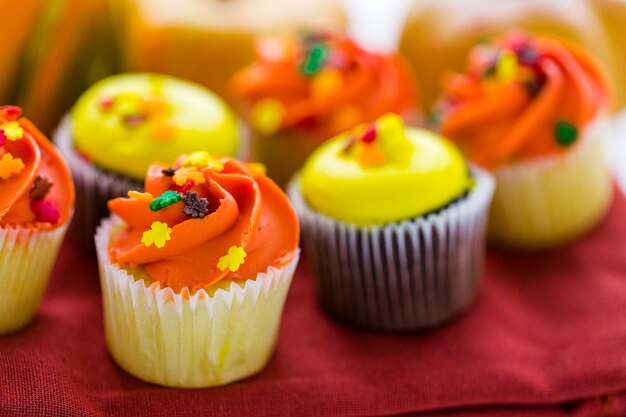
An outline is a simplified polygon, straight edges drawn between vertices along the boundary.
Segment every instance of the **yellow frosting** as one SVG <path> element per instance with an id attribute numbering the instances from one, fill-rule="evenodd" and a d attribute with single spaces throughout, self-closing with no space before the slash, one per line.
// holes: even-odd
<path id="1" fill-rule="evenodd" d="M 319 212 L 339 220 L 363 226 L 388 223 L 417 217 L 441 208 L 458 198 L 471 188 L 472 182 L 466 162 L 458 149 L 449 141 L 426 130 L 404 127 L 399 116 L 389 114 L 380 119 L 372 126 L 363 126 L 326 142 L 313 153 L 304 166 L 301 177 L 301 187 L 303 195 L 310 206 Z M 376 138 L 367 144 L 362 141 L 374 127 Z"/>
<path id="2" fill-rule="evenodd" d="M 235 156 L 239 146 L 239 132 L 234 114 L 220 98 L 198 85 L 168 76 L 153 74 L 124 74 L 108 78 L 94 85 L 79 99 L 72 112 L 73 137 L 76 149 L 102 168 L 142 181 L 151 163 L 155 161 L 170 161 L 180 154 L 201 151 L 227 156 Z"/>

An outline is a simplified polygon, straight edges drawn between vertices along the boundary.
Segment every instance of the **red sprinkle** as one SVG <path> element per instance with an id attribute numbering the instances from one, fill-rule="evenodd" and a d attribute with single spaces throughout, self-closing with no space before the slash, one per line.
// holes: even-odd
<path id="1" fill-rule="evenodd" d="M 0 146 L 4 146 L 6 144 L 7 140 L 7 138 L 4 130 L 0 130 Z"/>
<path id="2" fill-rule="evenodd" d="M 10 122 L 16 120 L 21 114 L 21 108 L 20 108 L 16 106 L 0 106 L 0 122 Z"/>
<path id="3" fill-rule="evenodd" d="M 182 194 L 183 195 L 192 188 L 194 184 L 193 181 L 189 180 L 182 186 L 177 186 L 176 184 L 172 185 L 169 189 L 172 191 L 175 191 Z"/>
<path id="4" fill-rule="evenodd" d="M 126 116 L 124 118 L 124 123 L 129 126 L 134 127 L 139 125 L 145 121 L 145 116 L 144 116 L 140 114 L 136 115 L 132 115 Z"/>
<path id="5" fill-rule="evenodd" d="M 30 205 L 32 211 L 37 215 L 37 221 L 41 222 L 54 224 L 58 223 L 60 218 L 60 214 L 57 206 L 52 202 L 48 200 L 43 199 L 39 200 L 32 200 Z"/>
<path id="6" fill-rule="evenodd" d="M 104 110 L 110 110 L 113 106 L 114 102 L 113 98 L 103 98 L 100 102 L 100 107 Z"/>
<path id="7" fill-rule="evenodd" d="M 364 143 L 371 143 L 376 139 L 377 135 L 377 131 L 375 126 L 371 125 L 365 132 L 361 137 L 360 140 Z"/>

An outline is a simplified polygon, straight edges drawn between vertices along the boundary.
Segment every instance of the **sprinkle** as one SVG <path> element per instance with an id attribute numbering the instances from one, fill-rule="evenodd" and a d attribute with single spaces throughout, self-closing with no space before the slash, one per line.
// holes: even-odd
<path id="1" fill-rule="evenodd" d="M 499 81 L 506 82 L 510 82 L 514 80 L 517 72 L 518 66 L 517 58 L 515 54 L 509 51 L 505 51 L 500 57 L 496 65 L 496 74 Z"/>
<path id="2" fill-rule="evenodd" d="M 141 192 L 130 190 L 132 191 L 128 191 L 128 196 L 129 198 L 133 198 L 139 201 L 144 201 L 151 202 L 155 199 L 154 198 L 152 194 L 147 192 Z"/>
<path id="3" fill-rule="evenodd" d="M 5 134 L 4 130 L 0 129 L 0 146 L 4 146 L 6 144 L 7 138 L 6 134 Z"/>
<path id="4" fill-rule="evenodd" d="M 356 143 L 357 143 L 358 139 L 354 136 L 350 135 L 352 136 L 349 136 L 343 149 L 342 148 L 342 153 L 344 154 L 348 154 L 353 148 Z"/>
<path id="5" fill-rule="evenodd" d="M 356 156 L 357 163 L 362 167 L 366 168 L 370 168 L 377 167 L 383 165 L 387 162 L 387 157 L 383 150 L 375 144 L 366 144 L 363 146 L 361 146 Z"/>
<path id="6" fill-rule="evenodd" d="M 186 192 L 190 190 L 193 186 L 194 185 L 193 181 L 189 180 L 181 187 L 180 186 L 180 191 L 177 191 L 182 195 L 186 194 Z"/>
<path id="7" fill-rule="evenodd" d="M 152 223 L 150 230 L 144 232 L 142 236 L 141 243 L 148 247 L 150 247 L 153 243 L 157 248 L 161 248 L 165 246 L 165 242 L 171 240 L 171 236 L 172 229 L 165 223 L 158 221 Z"/>
<path id="8" fill-rule="evenodd" d="M 342 82 L 342 77 L 340 72 L 336 70 L 326 70 L 321 72 L 312 79 L 310 87 L 312 96 L 318 98 L 326 98 L 331 96 L 341 88 Z"/>
<path id="9" fill-rule="evenodd" d="M 267 173 L 267 169 L 265 165 L 261 163 L 256 162 L 252 162 L 247 164 L 251 172 L 255 175 L 264 175 Z"/>
<path id="10" fill-rule="evenodd" d="M 164 169 L 160 172 L 165 176 L 169 176 L 171 177 L 175 175 L 176 169 L 172 168 L 167 168 L 165 169 Z"/>
<path id="11" fill-rule="evenodd" d="M 176 127 L 171 121 L 160 118 L 156 118 L 153 123 L 150 133 L 152 138 L 158 140 L 164 141 L 172 139 L 175 135 L 176 131 Z"/>
<path id="12" fill-rule="evenodd" d="M 182 161 L 181 165 L 184 167 L 192 166 L 201 168 L 207 167 L 215 171 L 219 171 L 223 170 L 224 164 L 217 159 L 211 156 L 208 152 L 204 151 L 199 151 L 191 154 L 185 159 Z"/>
<path id="13" fill-rule="evenodd" d="M 54 224 L 58 223 L 60 216 L 59 210 L 57 206 L 52 201 L 43 199 L 37 200 L 31 200 L 31 209 L 36 215 L 37 221 L 45 223 L 49 223 Z"/>
<path id="14" fill-rule="evenodd" d="M 252 108 L 250 114 L 250 120 L 253 127 L 262 134 L 269 135 L 273 134 L 280 128 L 285 112 L 284 106 L 279 101 L 271 99 L 265 99 L 257 102 Z"/>
<path id="15" fill-rule="evenodd" d="M 0 106 L 0 122 L 8 122 L 16 120 L 21 114 L 22 113 L 21 108 L 20 108 L 16 106 Z"/>
<path id="16" fill-rule="evenodd" d="M 531 66 L 536 64 L 539 58 L 539 54 L 537 50 L 530 45 L 526 45 L 520 49 L 517 53 L 518 59 L 520 64 L 524 65 Z"/>
<path id="17" fill-rule="evenodd" d="M 306 56 L 300 68 L 303 75 L 307 76 L 311 76 L 317 74 L 323 67 L 326 58 L 328 54 L 327 47 L 321 43 L 317 42 L 312 44 L 308 49 Z"/>
<path id="18" fill-rule="evenodd" d="M 217 267 L 222 271 L 229 269 L 231 272 L 235 272 L 239 269 L 240 265 L 244 263 L 244 260 L 247 255 L 244 249 L 240 246 L 231 246 L 228 251 L 227 255 L 220 257 Z"/>
<path id="19" fill-rule="evenodd" d="M 152 201 L 149 206 L 150 210 L 155 212 L 167 207 L 178 202 L 182 200 L 183 196 L 179 193 L 174 191 L 168 190 Z"/>
<path id="20" fill-rule="evenodd" d="M 377 131 L 375 125 L 374 126 L 373 124 L 368 127 L 364 133 L 360 138 L 361 141 L 368 144 L 374 142 L 377 136 Z"/>
<path id="21" fill-rule="evenodd" d="M 139 114 L 132 114 L 134 115 L 130 115 L 124 116 L 123 120 L 126 125 L 130 127 L 136 127 L 142 124 L 146 119 L 145 115 Z"/>
<path id="22" fill-rule="evenodd" d="M 14 158 L 10 153 L 6 153 L 0 160 L 0 179 L 6 179 L 10 178 L 13 174 L 19 174 L 23 170 L 25 166 L 21 159 L 22 158 Z"/>
<path id="23" fill-rule="evenodd" d="M 29 192 L 29 197 L 34 200 L 41 200 L 47 195 L 53 184 L 53 183 L 43 176 L 37 176 L 34 181 L 33 185 Z"/>
<path id="24" fill-rule="evenodd" d="M 204 176 L 197 168 L 193 167 L 185 167 L 177 169 L 173 177 L 175 184 L 179 186 L 183 186 L 187 181 L 191 181 L 196 185 L 205 183 L 206 180 Z"/>
<path id="25" fill-rule="evenodd" d="M 3 125 L 2 128 L 7 139 L 11 141 L 16 141 L 22 139 L 24 135 L 24 131 L 22 127 L 21 128 L 17 122 L 10 122 L 10 123 Z"/>
<path id="26" fill-rule="evenodd" d="M 563 146 L 568 146 L 575 142 L 578 136 L 578 130 L 575 126 L 568 122 L 563 120 L 558 120 L 555 126 L 555 135 L 558 143 Z"/>
<path id="27" fill-rule="evenodd" d="M 188 216 L 194 218 L 204 218 L 207 213 L 209 212 L 208 207 L 208 198 L 198 198 L 198 192 L 187 191 L 183 200 L 185 206 L 183 209 L 183 213 Z"/>
<path id="28" fill-rule="evenodd" d="M 100 108 L 105 111 L 111 110 L 114 104 L 114 99 L 110 97 L 106 97 L 106 98 L 101 99 L 99 103 Z"/>

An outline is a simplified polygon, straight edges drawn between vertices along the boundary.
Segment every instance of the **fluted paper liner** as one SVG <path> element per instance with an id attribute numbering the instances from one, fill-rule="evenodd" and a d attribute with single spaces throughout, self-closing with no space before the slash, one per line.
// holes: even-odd
<path id="1" fill-rule="evenodd" d="M 15 226 L 8 226 L 0 228 L 0 335 L 15 332 L 29 323 L 35 316 L 44 293 L 67 227 L 63 225 L 51 230 L 38 230 L 34 228 Z"/>
<path id="2" fill-rule="evenodd" d="M 502 245 L 530 249 L 536 249 L 555 246 L 571 241 L 593 228 L 605 215 L 609 209 L 613 194 L 613 184 L 604 153 L 604 142 L 608 135 L 609 117 L 603 116 L 597 119 L 584 130 L 571 152 L 561 156 L 550 157 L 531 162 L 525 162 L 504 166 L 495 173 L 497 185 L 491 210 L 488 231 L 489 238 Z"/>
<path id="3" fill-rule="evenodd" d="M 339 221 L 312 210 L 302 196 L 298 177 L 290 184 L 289 195 L 300 219 L 303 232 L 303 246 L 314 272 L 322 305 L 334 316 L 341 320 L 361 327 L 394 331 L 416 330 L 437 325 L 451 318 L 469 307 L 475 299 L 480 283 L 483 264 L 486 218 L 495 183 L 490 175 L 480 170 L 475 170 L 476 186 L 466 197 L 437 212 L 411 220 L 379 226 L 363 227 Z"/>
<path id="4" fill-rule="evenodd" d="M 108 248 L 111 237 L 123 227 L 123 222 L 115 217 L 103 221 L 95 237 L 99 264 L 103 297 L 104 317 L 106 339 L 111 355 L 120 366 L 131 374 L 145 381 L 167 386 L 192 388 L 221 385 L 247 377 L 261 370 L 273 353 L 283 306 L 298 260 L 298 254 L 283 268 L 270 268 L 253 279 L 238 283 L 232 280 L 229 285 L 212 293 L 202 290 L 190 295 L 186 290 L 176 294 L 171 288 L 160 288 L 158 283 L 149 284 L 143 279 L 136 279 L 125 270 L 110 262 Z"/>

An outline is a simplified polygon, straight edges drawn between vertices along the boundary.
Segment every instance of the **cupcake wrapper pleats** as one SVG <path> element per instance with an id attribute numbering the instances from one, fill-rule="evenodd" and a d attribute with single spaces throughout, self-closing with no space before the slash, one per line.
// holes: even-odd
<path id="1" fill-rule="evenodd" d="M 488 231 L 489 239 L 502 245 L 530 249 L 536 249 L 560 245 L 576 238 L 593 228 L 605 215 L 611 203 L 613 194 L 613 183 L 604 152 L 604 143 L 608 135 L 609 121 L 608 116 L 600 116 L 582 132 L 574 149 L 569 153 L 532 162 L 526 162 L 502 167 L 495 173 L 497 185 L 491 210 Z"/>
<path id="2" fill-rule="evenodd" d="M 204 289 L 191 294 L 185 291 L 177 294 L 169 288 L 160 288 L 158 283 L 148 284 L 142 279 L 136 279 L 125 270 L 110 262 L 107 249 L 112 236 L 124 225 L 117 217 L 103 221 L 97 232 L 96 241 L 104 303 L 104 318 L 106 339 L 111 355 L 122 368 L 142 380 L 162 385 L 188 388 L 221 385 L 250 376 L 263 368 L 273 353 L 284 302 L 299 258 L 299 254 L 288 264 L 281 268 L 271 268 L 240 285 L 233 281 L 227 289 L 219 289 L 210 295 Z"/>
<path id="3" fill-rule="evenodd" d="M 14 332 L 25 326 L 34 318 L 45 290 L 67 228 L 67 224 L 51 230 L 39 230 L 21 227 L 8 227 L 0 228 L 0 289 L 0 335 Z"/>
<path id="4" fill-rule="evenodd" d="M 490 175 L 476 169 L 476 186 L 467 196 L 439 212 L 408 221 L 380 226 L 362 227 L 338 221 L 312 210 L 303 199 L 297 177 L 289 187 L 289 195 L 299 216 L 303 230 L 303 245 L 317 281 L 319 296 L 324 307 L 334 316 L 343 321 L 367 328 L 397 331 L 413 330 L 437 325 L 469 307 L 475 299 L 481 278 L 483 262 L 486 218 L 494 187 L 493 181 Z"/>
<path id="5" fill-rule="evenodd" d="M 102 218 L 107 217 L 109 213 L 107 203 L 110 199 L 127 196 L 129 190 L 143 191 L 143 185 L 135 181 L 103 171 L 81 157 L 75 150 L 73 145 L 71 123 L 69 117 L 65 117 L 54 135 L 54 141 L 70 168 L 75 184 L 76 196 L 75 215 L 70 227 L 70 231 L 82 246 L 93 251 L 94 240 L 93 239 L 96 229 Z"/>

